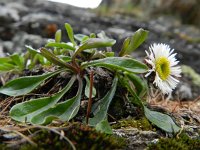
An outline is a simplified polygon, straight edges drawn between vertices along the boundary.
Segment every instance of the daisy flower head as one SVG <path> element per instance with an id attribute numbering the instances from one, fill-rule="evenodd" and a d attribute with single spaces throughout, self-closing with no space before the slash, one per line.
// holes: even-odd
<path id="1" fill-rule="evenodd" d="M 146 63 L 150 66 L 150 68 L 145 76 L 146 77 L 150 75 L 153 71 L 155 74 L 155 78 L 153 82 L 162 92 L 164 94 L 171 94 L 172 90 L 176 87 L 179 81 L 179 80 L 176 78 L 181 76 L 181 70 L 180 66 L 177 66 L 178 62 L 176 58 L 175 59 L 176 53 L 173 53 L 174 49 L 170 49 L 169 45 L 168 45 L 161 43 L 157 44 L 155 43 L 149 47 L 149 51 L 150 52 L 146 51 L 147 57 L 147 59 L 145 59 Z"/>

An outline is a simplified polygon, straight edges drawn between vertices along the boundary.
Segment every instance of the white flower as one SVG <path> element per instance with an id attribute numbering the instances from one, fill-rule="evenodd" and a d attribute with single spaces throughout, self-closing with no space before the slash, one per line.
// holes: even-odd
<path id="1" fill-rule="evenodd" d="M 155 78 L 153 84 L 154 84 L 158 87 L 159 87 L 163 94 L 171 94 L 172 90 L 175 89 L 176 85 L 178 84 L 179 80 L 176 79 L 176 77 L 180 77 L 181 71 L 181 70 L 180 66 L 177 66 L 178 62 L 176 58 L 175 59 L 176 53 L 173 54 L 173 49 L 171 50 L 169 46 L 169 45 L 164 44 L 160 43 L 161 44 L 155 44 L 154 42 L 154 44 L 150 46 L 149 51 L 151 52 L 147 52 L 146 50 L 147 58 L 146 60 L 147 64 L 151 66 L 151 68 L 145 76 L 145 77 L 149 76 L 152 72 L 155 72 Z"/>

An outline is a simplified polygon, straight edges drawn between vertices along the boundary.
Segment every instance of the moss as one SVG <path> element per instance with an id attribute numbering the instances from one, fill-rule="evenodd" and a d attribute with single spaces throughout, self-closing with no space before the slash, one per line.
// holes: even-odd
<path id="1" fill-rule="evenodd" d="M 6 146 L 6 144 L 0 144 L 0 150 L 9 150 Z"/>
<path id="2" fill-rule="evenodd" d="M 124 128 L 128 127 L 132 127 L 137 128 L 141 130 L 154 130 L 152 127 L 152 126 L 148 120 L 144 117 L 143 118 L 135 120 L 136 119 L 127 119 L 121 120 L 117 123 L 111 126 L 115 129 Z"/>
<path id="3" fill-rule="evenodd" d="M 125 140 L 122 138 L 116 137 L 112 135 L 109 135 L 98 132 L 94 129 L 90 127 L 80 124 L 76 124 L 69 128 L 63 128 L 64 134 L 67 138 L 68 137 L 77 149 L 86 150 L 90 149 L 93 150 L 97 150 L 95 149 L 101 150 L 118 149 L 123 148 L 126 144 Z M 43 130 L 31 139 L 33 141 L 39 145 L 37 147 L 33 147 L 33 146 L 27 143 L 21 146 L 19 150 L 46 150 L 44 149 L 53 150 L 65 149 L 69 150 L 72 149 L 68 142 L 63 139 L 60 139 L 60 136 L 50 131 L 44 130 Z"/>
<path id="4" fill-rule="evenodd" d="M 160 139 L 158 143 L 154 144 L 150 144 L 147 149 L 148 150 L 199 150 L 200 148 L 200 140 L 198 139 L 191 139 L 187 134 L 183 133 L 178 137 L 180 138 L 166 138 Z"/>

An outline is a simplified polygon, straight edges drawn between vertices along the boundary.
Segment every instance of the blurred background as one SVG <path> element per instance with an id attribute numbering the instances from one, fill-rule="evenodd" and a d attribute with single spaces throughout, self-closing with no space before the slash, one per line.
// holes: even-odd
<path id="1" fill-rule="evenodd" d="M 142 60 L 145 56 L 144 51 L 152 44 L 162 42 L 170 45 L 178 53 L 177 56 L 181 64 L 189 66 L 200 74 L 200 1 L 198 0 L 118 0 L 39 0 L 0 0 L 0 56 L 2 57 L 14 53 L 26 52 L 25 45 L 30 45 L 34 48 L 39 48 L 44 45 L 48 38 L 54 38 L 54 35 L 57 29 L 62 29 L 63 41 L 68 40 L 65 33 L 64 24 L 67 22 L 71 24 L 75 33 L 80 33 L 88 35 L 91 33 L 98 33 L 103 30 L 110 38 L 114 38 L 118 41 L 112 49 L 119 52 L 123 41 L 126 37 L 131 36 L 134 32 L 140 28 L 143 28 L 150 31 L 148 39 L 133 55 L 135 57 Z M 200 85 L 199 78 L 197 83 Z"/>

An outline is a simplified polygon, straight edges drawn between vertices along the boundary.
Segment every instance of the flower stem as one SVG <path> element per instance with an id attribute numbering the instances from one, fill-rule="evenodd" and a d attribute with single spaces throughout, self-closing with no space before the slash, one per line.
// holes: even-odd
<path id="1" fill-rule="evenodd" d="M 91 71 L 90 76 L 90 83 L 89 96 L 88 104 L 86 117 L 86 121 L 87 125 L 89 121 L 89 116 L 91 111 L 92 101 L 92 96 L 93 82 L 93 73 L 94 75 L 93 71 Z"/>

